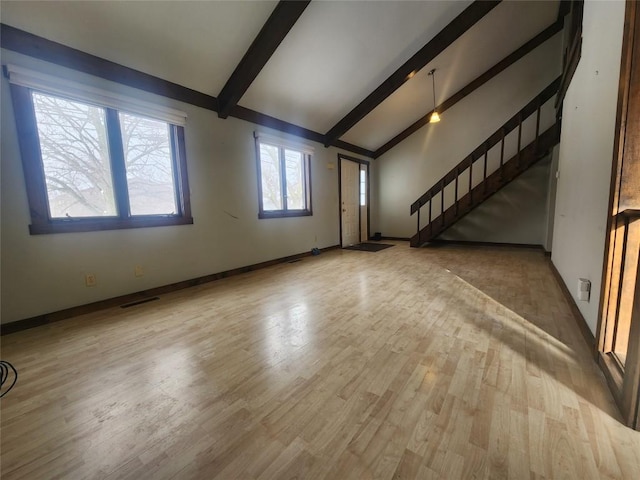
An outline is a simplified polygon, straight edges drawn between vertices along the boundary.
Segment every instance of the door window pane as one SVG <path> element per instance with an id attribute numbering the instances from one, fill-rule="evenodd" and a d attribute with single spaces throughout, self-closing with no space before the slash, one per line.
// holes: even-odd
<path id="1" fill-rule="evenodd" d="M 126 113 L 119 113 L 120 119 L 131 215 L 176 214 L 176 198 L 170 138 L 170 127 L 167 123 Z"/>
<path id="2" fill-rule="evenodd" d="M 105 109 L 44 94 L 33 92 L 32 96 L 40 145 L 51 218 L 98 217 L 116 215 L 114 192 L 107 137 Z"/>

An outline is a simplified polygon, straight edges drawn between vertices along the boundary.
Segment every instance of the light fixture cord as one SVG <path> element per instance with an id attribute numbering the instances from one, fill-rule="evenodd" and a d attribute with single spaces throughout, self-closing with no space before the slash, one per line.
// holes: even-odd
<path id="1" fill-rule="evenodd" d="M 434 105 L 433 111 L 436 112 L 436 105 L 435 86 L 435 70 L 434 70 L 431 75 L 432 77 L 433 93 L 433 97 Z"/>

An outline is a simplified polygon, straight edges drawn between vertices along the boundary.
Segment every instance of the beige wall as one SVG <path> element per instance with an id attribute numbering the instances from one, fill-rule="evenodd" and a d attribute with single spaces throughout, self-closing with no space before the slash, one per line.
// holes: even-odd
<path id="1" fill-rule="evenodd" d="M 216 113 L 117 85 L 3 50 L 2 62 L 20 65 L 113 89 L 144 99 L 168 105 L 187 112 L 186 139 L 188 169 L 194 225 L 97 232 L 30 236 L 28 230 L 30 219 L 7 79 L 1 81 L 2 122 L 1 173 L 1 319 L 4 323 L 230 269 L 308 251 L 315 246 L 321 248 L 339 244 L 338 189 L 338 169 L 328 169 L 328 163 L 337 164 L 337 150 L 313 143 L 312 172 L 313 217 L 258 220 L 256 164 L 253 134 L 255 129 L 267 130 L 237 119 L 220 120 Z M 97 287 L 85 287 L 84 275 L 88 272 L 95 273 L 98 283 Z M 135 265 L 143 265 L 145 276 L 136 278 L 133 271 Z"/>
<path id="2" fill-rule="evenodd" d="M 592 332 L 596 331 L 601 283 L 612 161 L 624 15 L 624 1 L 594 2 L 585 2 L 584 10 L 582 56 L 565 98 L 563 112 L 563 127 L 560 147 L 554 228 L 552 260 L 575 299 Z M 592 293 L 590 302 L 577 301 L 577 283 L 579 278 L 588 278 L 592 283 Z"/>
<path id="3" fill-rule="evenodd" d="M 561 71 L 561 33 L 552 38 L 445 112 L 440 123 L 425 126 L 381 157 L 376 161 L 378 189 L 378 212 L 372 219 L 372 231 L 381 231 L 384 236 L 409 237 L 416 233 L 416 217 L 409 214 L 410 205 L 422 194 L 556 78 Z M 491 241 L 525 243 L 544 243 L 543 233 L 534 232 L 522 222 L 506 222 L 518 230 L 498 229 L 491 235 Z M 553 123 L 554 114 L 551 102 L 545 109 L 543 126 Z M 527 135 L 533 138 L 535 131 L 535 119 L 527 123 L 523 145 L 527 140 Z M 515 133 L 508 139 L 505 157 L 509 159 L 510 149 L 516 142 Z M 467 230 L 466 239 L 476 234 Z M 526 198 L 519 198 L 516 202 L 525 202 Z M 536 210 L 535 216 L 540 217 L 541 213 Z M 497 216 L 506 212 L 496 212 Z M 493 153 L 499 154 L 497 148 Z"/>
<path id="4" fill-rule="evenodd" d="M 505 243 L 539 245 L 545 247 L 548 208 L 547 201 L 551 156 L 541 160 L 520 176 L 488 199 L 442 234 L 438 238 L 446 240 Z"/>

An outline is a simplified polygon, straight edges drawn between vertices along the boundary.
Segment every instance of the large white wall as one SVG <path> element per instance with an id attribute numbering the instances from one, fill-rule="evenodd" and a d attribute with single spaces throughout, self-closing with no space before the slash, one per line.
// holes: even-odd
<path id="1" fill-rule="evenodd" d="M 177 108 L 189 114 L 185 130 L 193 225 L 67 234 L 29 235 L 30 218 L 8 84 L 4 77 L 1 81 L 1 291 L 1 321 L 5 323 L 171 283 L 308 251 L 314 247 L 322 248 L 339 244 L 338 189 L 338 170 L 328 168 L 330 163 L 337 165 L 337 149 L 311 144 L 315 149 L 312 159 L 312 196 L 313 216 L 258 220 L 257 175 L 253 132 L 264 128 L 233 118 L 222 120 L 213 112 L 118 85 L 7 51 L 2 51 L 2 61 L 32 68 L 123 92 L 132 96 Z M 85 287 L 84 278 L 86 272 L 95 273 L 98 283 L 96 287 Z M 144 277 L 134 277 L 134 265 L 143 265 Z"/>
<path id="2" fill-rule="evenodd" d="M 564 101 L 562 134 L 560 147 L 554 228 L 552 260 L 569 289 L 592 332 L 596 332 L 601 284 L 615 129 L 615 123 L 625 5 L 623 1 L 603 2 L 587 1 L 584 8 L 582 55 Z M 578 302 L 576 292 L 578 278 L 588 278 L 592 285 L 591 302 Z"/>
<path id="3" fill-rule="evenodd" d="M 376 160 L 379 194 L 375 231 L 381 231 L 384 236 L 409 237 L 416 233 L 416 218 L 409 214 L 410 205 L 421 195 L 556 78 L 561 73 L 561 33 L 549 40 L 445 112 L 440 123 L 425 126 L 404 141 Z M 544 232 L 531 234 L 531 230 L 528 226 L 521 230 L 523 222 L 505 222 L 516 229 L 502 228 L 491 235 L 491 241 L 501 242 L 538 244 L 543 243 Z M 552 104 L 545 109 L 545 123 L 550 124 L 553 120 Z M 529 131 L 535 132 L 535 121 L 533 118 L 527 125 Z M 542 194 L 546 200 L 546 186 Z M 536 210 L 535 216 L 540 217 L 540 212 Z M 501 215 L 509 212 L 496 212 Z M 526 202 L 521 197 L 518 201 Z"/>

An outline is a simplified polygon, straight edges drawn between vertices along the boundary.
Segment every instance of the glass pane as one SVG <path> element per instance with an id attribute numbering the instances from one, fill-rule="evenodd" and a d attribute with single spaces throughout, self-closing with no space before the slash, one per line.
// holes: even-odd
<path id="1" fill-rule="evenodd" d="M 137 116 L 126 113 L 120 113 L 120 119 L 125 160 L 131 215 L 177 214 L 173 166 L 170 138 L 170 125 L 165 122 Z"/>
<path id="2" fill-rule="evenodd" d="M 366 171 L 364 170 L 360 170 L 360 205 L 365 207 L 366 203 Z"/>
<path id="3" fill-rule="evenodd" d="M 287 192 L 287 210 L 302 210 L 306 208 L 305 188 L 304 179 L 304 155 L 298 151 L 285 149 L 286 180 Z"/>
<path id="4" fill-rule="evenodd" d="M 264 211 L 282 210 L 283 208 L 281 185 L 281 176 L 278 149 L 276 146 L 260 143 L 261 180 L 262 188 L 262 202 Z"/>
<path id="5" fill-rule="evenodd" d="M 51 218 L 95 217 L 100 216 L 116 216 L 116 211 L 107 137 L 105 113 L 104 109 L 78 102 L 33 92 L 32 97 L 35 112 Z"/>

